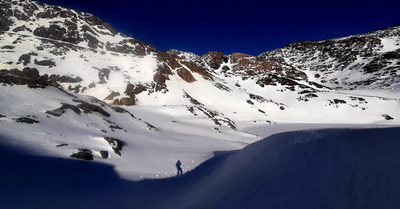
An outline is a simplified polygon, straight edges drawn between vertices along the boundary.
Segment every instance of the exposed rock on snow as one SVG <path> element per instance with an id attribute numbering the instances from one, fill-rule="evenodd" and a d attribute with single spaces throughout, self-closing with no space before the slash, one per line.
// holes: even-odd
<path id="1" fill-rule="evenodd" d="M 74 102 L 80 103 L 77 107 L 83 110 L 86 114 L 88 113 L 97 112 L 103 115 L 104 116 L 109 117 L 110 115 L 110 114 L 100 107 L 96 105 L 83 101 L 79 100 L 74 100 Z"/>
<path id="2" fill-rule="evenodd" d="M 221 52 L 214 52 L 210 51 L 208 52 L 202 56 L 202 57 L 207 64 L 213 69 L 219 69 L 223 63 L 228 63 L 229 59 L 228 56 L 225 55 Z"/>
<path id="3" fill-rule="evenodd" d="M 112 147 L 112 148 L 116 154 L 120 155 L 121 157 L 121 151 L 123 147 L 126 143 L 119 139 L 111 137 L 106 137 L 104 138 Z"/>
<path id="4" fill-rule="evenodd" d="M 56 145 L 56 147 L 62 147 L 67 146 L 69 145 L 64 143 L 62 144 Z"/>
<path id="5" fill-rule="evenodd" d="M 76 106 L 70 104 L 62 103 L 62 106 L 59 108 L 52 110 L 46 111 L 46 113 L 54 116 L 58 117 L 65 113 L 67 109 L 69 109 L 73 111 L 74 112 L 79 115 L 81 112 L 81 110 Z"/>
<path id="6" fill-rule="evenodd" d="M 106 159 L 107 157 L 108 159 L 109 155 L 108 151 L 102 150 L 100 152 L 101 157 Z"/>
<path id="7" fill-rule="evenodd" d="M 48 85 L 58 86 L 57 85 L 57 83 L 53 82 L 49 79 L 48 75 L 46 74 L 42 76 L 39 76 L 39 72 L 37 69 L 33 68 L 25 67 L 22 71 L 16 70 L 18 69 L 8 70 L 0 70 L 0 83 L 12 84 L 23 85 L 28 85 L 29 88 L 43 88 Z"/>
<path id="8" fill-rule="evenodd" d="M 39 121 L 32 119 L 28 117 L 23 117 L 19 118 L 14 118 L 12 119 L 19 123 L 33 124 L 38 123 L 39 123 Z"/>
<path id="9" fill-rule="evenodd" d="M 383 117 L 387 120 L 393 120 L 394 118 L 386 114 L 383 114 L 382 117 Z"/>
<path id="10" fill-rule="evenodd" d="M 78 149 L 80 150 L 76 153 L 73 153 L 71 156 L 71 157 L 76 158 L 87 160 L 93 160 L 93 155 L 91 150 L 87 149 Z"/>

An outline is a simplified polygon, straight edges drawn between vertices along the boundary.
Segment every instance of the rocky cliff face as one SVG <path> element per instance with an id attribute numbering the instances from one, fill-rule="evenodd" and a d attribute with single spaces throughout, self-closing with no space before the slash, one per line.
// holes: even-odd
<path id="1" fill-rule="evenodd" d="M 48 5 L 35 1 L 0 1 L 1 11 L 1 23 L 0 31 L 12 32 L 45 38 L 63 42 L 57 42 L 57 47 L 61 47 L 66 51 L 75 49 L 72 44 L 82 47 L 86 47 L 94 50 L 98 49 L 121 53 L 140 55 L 144 55 L 149 53 L 155 51 L 154 47 L 119 33 L 110 25 L 104 22 L 96 16 L 78 11 L 58 6 Z"/>

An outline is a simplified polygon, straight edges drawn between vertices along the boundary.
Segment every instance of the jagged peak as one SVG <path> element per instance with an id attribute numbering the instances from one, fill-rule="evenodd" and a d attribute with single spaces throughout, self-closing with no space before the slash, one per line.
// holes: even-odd
<path id="1" fill-rule="evenodd" d="M 65 7 L 46 4 L 34 0 L 22 1 L 15 0 L 11 1 L 1 1 L 1 13 L 4 14 L 1 18 L 2 23 L 0 26 L 0 31 L 19 33 L 26 35 L 32 35 L 59 41 L 75 44 L 81 47 L 87 47 L 91 49 L 108 51 L 127 54 L 144 55 L 157 51 L 153 46 L 118 32 L 110 24 L 105 22 L 98 17 L 94 15 Z"/>
<path id="2" fill-rule="evenodd" d="M 363 38 L 369 38 L 373 40 L 377 38 L 386 38 L 396 36 L 400 36 L 400 26 L 391 26 L 386 28 L 370 32 L 353 35 L 342 37 L 335 38 L 322 40 L 302 41 L 297 41 L 289 44 L 283 47 L 283 48 L 294 47 L 301 45 L 305 46 L 306 45 L 312 45 L 329 42 L 334 42 L 346 40 L 350 39 L 353 40 L 361 40 Z M 357 39 L 357 38 L 361 38 L 361 39 Z"/>

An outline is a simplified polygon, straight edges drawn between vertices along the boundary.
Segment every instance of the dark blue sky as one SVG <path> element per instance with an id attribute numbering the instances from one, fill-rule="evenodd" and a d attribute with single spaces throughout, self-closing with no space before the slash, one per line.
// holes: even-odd
<path id="1" fill-rule="evenodd" d="M 313 40 L 320 40 L 345 36 L 368 32 L 400 24 L 400 0 L 340 0 L 316 1 L 312 0 L 304 1 L 278 0 L 274 1 L 248 0 L 241 1 L 213 0 L 194 1 L 188 0 L 155 1 L 151 0 L 114 0 L 110 1 L 92 0 L 42 0 L 42 2 L 65 6 L 94 14 L 106 22 L 110 23 L 117 30 L 152 45 L 161 50 L 176 49 L 192 52 L 201 55 L 208 51 L 220 51 L 226 54 L 238 52 L 254 55 L 258 55 L 263 52 L 279 48 L 296 41 Z"/>

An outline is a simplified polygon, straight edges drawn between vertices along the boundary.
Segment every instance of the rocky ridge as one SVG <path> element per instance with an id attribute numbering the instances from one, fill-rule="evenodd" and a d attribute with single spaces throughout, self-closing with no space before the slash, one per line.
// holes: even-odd
<path id="1" fill-rule="evenodd" d="M 308 41 L 296 42 L 279 49 L 263 53 L 259 56 L 265 59 L 279 59 L 310 75 L 310 80 L 316 81 L 333 88 L 347 89 L 358 88 L 398 88 L 400 68 L 400 27 L 396 26 L 369 33 L 356 35 L 348 37 L 318 41 Z"/>

